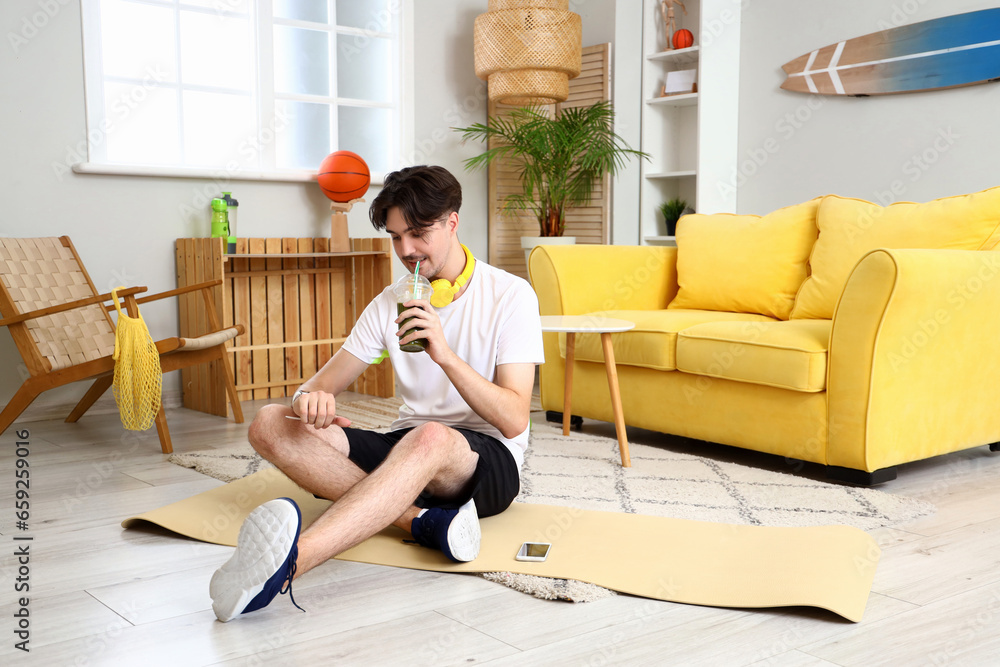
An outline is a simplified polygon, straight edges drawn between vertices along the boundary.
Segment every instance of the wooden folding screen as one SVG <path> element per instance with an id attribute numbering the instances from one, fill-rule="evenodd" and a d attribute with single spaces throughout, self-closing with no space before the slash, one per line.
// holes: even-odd
<path id="1" fill-rule="evenodd" d="M 520 244 L 521 236 L 538 236 L 539 232 L 536 218 L 532 214 L 519 213 L 512 215 L 501 214 L 500 208 L 505 197 L 521 189 L 516 164 L 497 162 L 490 165 L 488 172 L 489 226 L 489 263 L 520 276 L 527 277 L 524 253 Z M 601 44 L 583 48 L 581 74 L 570 81 L 569 97 L 565 102 L 545 107 L 550 113 L 558 114 L 562 108 L 586 106 L 611 99 L 610 66 L 610 44 Z M 565 235 L 577 237 L 577 243 L 592 244 L 609 243 L 610 236 L 611 179 L 606 176 L 595 188 L 591 205 L 567 210 Z M 508 113 L 515 107 L 490 102 L 489 113 L 491 117 Z"/>

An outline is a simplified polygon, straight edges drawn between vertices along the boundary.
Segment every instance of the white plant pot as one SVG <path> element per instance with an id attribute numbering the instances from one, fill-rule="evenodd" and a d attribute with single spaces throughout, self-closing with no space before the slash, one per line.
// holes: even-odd
<path id="1" fill-rule="evenodd" d="M 576 237 L 570 236 L 552 237 L 530 236 L 521 236 L 521 246 L 525 253 L 525 263 L 527 268 L 530 254 L 536 245 L 572 245 L 576 243 Z"/>

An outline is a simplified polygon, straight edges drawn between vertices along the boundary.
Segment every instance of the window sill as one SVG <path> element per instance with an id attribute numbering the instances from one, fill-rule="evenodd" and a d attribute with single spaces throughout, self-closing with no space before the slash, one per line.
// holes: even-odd
<path id="1" fill-rule="evenodd" d="M 237 170 L 229 171 L 222 169 L 127 165 L 102 164 L 87 162 L 72 165 L 73 172 L 79 174 L 174 178 L 211 179 L 280 182 L 316 182 L 317 173 L 305 170 L 295 170 L 267 172 L 246 170 Z M 372 174 L 371 185 L 381 186 L 384 176 Z"/>

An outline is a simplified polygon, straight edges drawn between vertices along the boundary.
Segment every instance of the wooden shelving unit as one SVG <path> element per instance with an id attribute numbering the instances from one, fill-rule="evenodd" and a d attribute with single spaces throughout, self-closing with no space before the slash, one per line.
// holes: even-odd
<path id="1" fill-rule="evenodd" d="M 246 331 L 229 344 L 237 388 L 241 400 L 286 397 L 320 369 L 342 345 L 366 304 L 391 282 L 391 256 L 388 238 L 352 239 L 350 252 L 329 252 L 329 238 L 237 238 L 236 253 L 224 253 L 223 239 L 183 238 L 176 241 L 178 287 L 221 277 L 224 283 L 214 291 L 214 304 L 220 319 L 227 327 L 238 322 Z M 225 416 L 227 407 L 221 383 L 217 381 L 221 368 L 205 365 L 182 372 L 184 407 Z M 351 388 L 355 392 L 384 397 L 394 396 L 394 378 L 389 361 L 370 366 Z M 192 337 L 208 331 L 198 295 L 184 295 L 179 302 L 181 336 Z"/>

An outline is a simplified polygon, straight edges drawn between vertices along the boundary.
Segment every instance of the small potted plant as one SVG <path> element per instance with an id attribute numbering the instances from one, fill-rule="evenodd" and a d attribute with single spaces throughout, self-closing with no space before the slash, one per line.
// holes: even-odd
<path id="1" fill-rule="evenodd" d="M 675 236 L 677 223 L 680 217 L 685 214 L 691 212 L 688 208 L 686 201 L 680 199 L 675 197 L 660 205 L 659 209 L 666 223 L 666 236 Z"/>
<path id="2" fill-rule="evenodd" d="M 463 140 L 496 141 L 496 145 L 479 155 L 465 160 L 466 167 L 473 170 L 484 168 L 494 161 L 509 158 L 518 164 L 522 190 L 507 197 L 503 203 L 503 212 L 530 211 L 538 220 L 540 238 L 562 237 L 565 229 L 565 213 L 568 208 L 589 203 L 597 180 L 608 174 L 614 175 L 623 167 L 630 156 L 649 157 L 644 153 L 631 149 L 613 129 L 614 113 L 611 102 L 600 102 L 588 107 L 569 107 L 552 118 L 543 108 L 522 107 L 514 110 L 507 116 L 490 118 L 486 125 L 479 123 L 463 128 L 452 128 L 462 133 Z M 532 247 L 534 237 L 522 237 L 522 247 Z"/>

